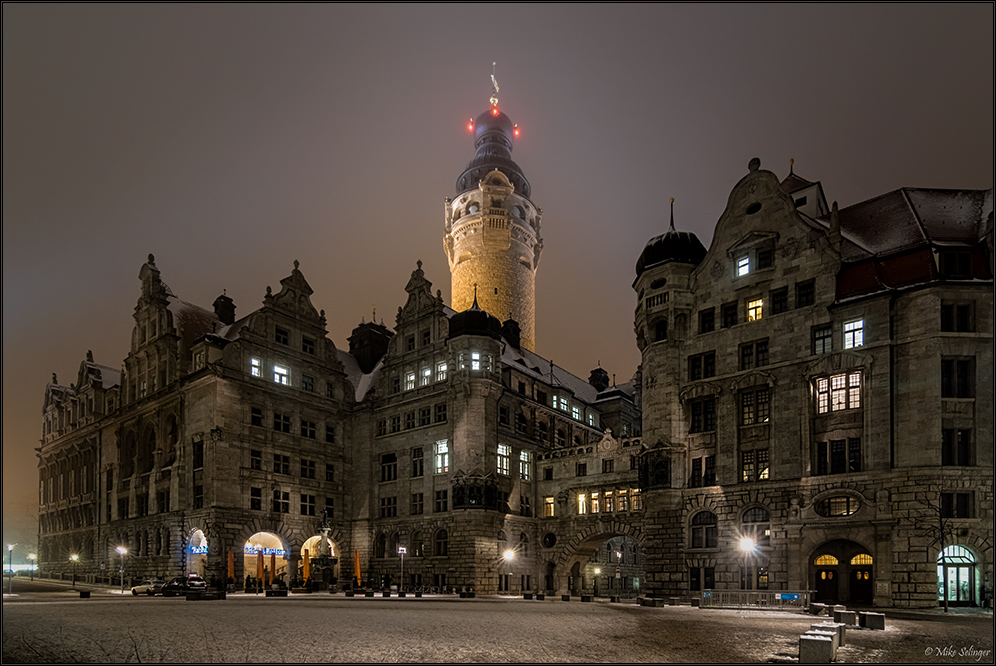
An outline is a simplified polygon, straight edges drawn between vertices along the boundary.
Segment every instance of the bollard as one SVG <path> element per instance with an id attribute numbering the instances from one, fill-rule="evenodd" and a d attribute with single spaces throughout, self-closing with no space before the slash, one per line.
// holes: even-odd
<path id="1" fill-rule="evenodd" d="M 833 642 L 829 637 L 809 635 L 800 635 L 799 642 L 799 663 L 831 663 L 832 655 Z"/>

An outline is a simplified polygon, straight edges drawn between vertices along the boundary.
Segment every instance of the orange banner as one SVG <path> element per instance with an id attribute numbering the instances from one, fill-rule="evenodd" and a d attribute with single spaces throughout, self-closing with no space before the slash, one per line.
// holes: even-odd
<path id="1" fill-rule="evenodd" d="M 303 577 L 306 582 L 310 577 L 310 564 L 309 549 L 305 548 L 303 551 Z"/>

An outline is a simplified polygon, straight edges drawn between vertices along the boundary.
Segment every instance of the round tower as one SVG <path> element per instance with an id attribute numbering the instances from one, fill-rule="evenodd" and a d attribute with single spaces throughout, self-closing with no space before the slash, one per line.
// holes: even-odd
<path id="1" fill-rule="evenodd" d="M 476 155 L 456 180 L 456 197 L 446 198 L 444 248 L 448 258 L 451 274 L 452 308 L 459 312 L 471 308 L 475 298 L 475 284 L 479 306 L 500 320 L 515 319 L 521 330 L 521 346 L 533 351 L 535 339 L 535 275 L 542 248 L 540 225 L 542 212 L 530 199 L 530 186 L 520 168 L 510 157 L 514 138 L 518 133 L 517 126 L 498 108 L 496 84 L 490 108 L 468 124 L 474 135 Z"/>

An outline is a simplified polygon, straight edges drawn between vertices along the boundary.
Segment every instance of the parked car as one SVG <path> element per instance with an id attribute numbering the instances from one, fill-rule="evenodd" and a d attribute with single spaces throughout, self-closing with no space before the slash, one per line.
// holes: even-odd
<path id="1" fill-rule="evenodd" d="M 170 596 L 183 595 L 188 592 L 199 591 L 206 591 L 207 585 L 203 578 L 196 576 L 183 576 L 173 578 L 162 587 L 162 592 L 163 596 Z"/>
<path id="2" fill-rule="evenodd" d="M 150 596 L 160 593 L 165 583 L 164 579 L 154 578 L 143 580 L 140 584 L 136 585 L 131 588 L 131 593 L 136 596 L 141 593 L 144 593 Z"/>

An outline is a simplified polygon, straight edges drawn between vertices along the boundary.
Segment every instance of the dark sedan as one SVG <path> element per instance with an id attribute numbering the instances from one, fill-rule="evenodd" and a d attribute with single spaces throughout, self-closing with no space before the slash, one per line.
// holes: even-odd
<path id="1" fill-rule="evenodd" d="M 183 576 L 173 578 L 162 587 L 162 594 L 167 597 L 179 595 L 184 595 L 189 592 L 201 592 L 206 591 L 207 585 L 203 578 L 196 576 Z"/>

